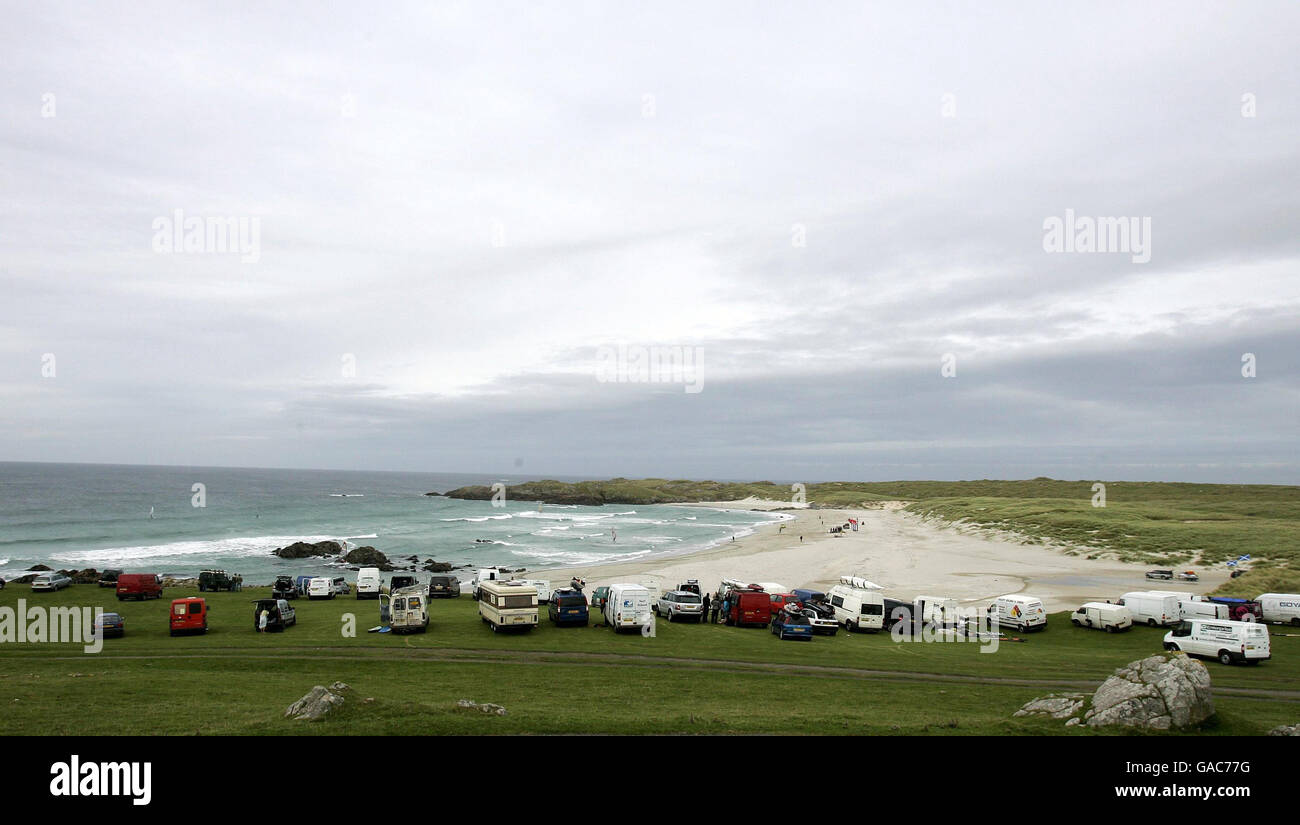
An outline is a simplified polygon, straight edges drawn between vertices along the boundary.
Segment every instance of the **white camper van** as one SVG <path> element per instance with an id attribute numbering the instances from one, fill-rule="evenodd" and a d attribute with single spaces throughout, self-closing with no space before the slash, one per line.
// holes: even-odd
<path id="1" fill-rule="evenodd" d="M 1134 623 L 1152 626 L 1168 626 L 1177 624 L 1181 619 L 1180 599 L 1188 595 L 1159 591 L 1135 591 L 1123 594 L 1119 603 L 1129 608 Z"/>
<path id="2" fill-rule="evenodd" d="M 378 599 L 382 582 L 379 569 L 375 567 L 363 567 L 358 570 L 355 594 L 358 600 L 367 599 Z"/>
<path id="3" fill-rule="evenodd" d="M 1084 604 L 1071 615 L 1071 621 L 1075 626 L 1101 629 L 1107 632 L 1115 632 L 1130 629 L 1133 623 L 1132 615 L 1126 606 L 1099 602 L 1090 602 Z"/>
<path id="4" fill-rule="evenodd" d="M 1217 658 L 1223 665 L 1242 662 L 1254 663 L 1271 658 L 1270 642 L 1268 628 L 1260 623 L 1201 619 L 1188 619 L 1164 635 L 1164 646 L 1166 650 L 1184 652 L 1191 655 Z"/>
<path id="5" fill-rule="evenodd" d="M 997 598 L 988 609 L 988 613 L 997 620 L 1000 626 L 1009 626 L 1024 631 L 1036 629 L 1045 629 L 1047 624 L 1047 615 L 1039 598 L 1022 594 L 1010 594 Z"/>
<path id="6" fill-rule="evenodd" d="M 958 603 L 955 599 L 945 597 L 925 596 L 917 596 L 913 602 L 913 614 L 921 623 L 946 628 L 957 627 L 961 622 Z"/>
<path id="7" fill-rule="evenodd" d="M 482 621 L 490 625 L 494 633 L 509 629 L 528 630 L 538 625 L 539 615 L 536 587 L 519 581 L 490 581 L 480 581 L 477 589 L 479 613 Z"/>
<path id="8" fill-rule="evenodd" d="M 641 585 L 624 583 L 611 585 L 604 606 L 604 619 L 606 624 L 613 627 L 616 632 L 626 629 L 638 629 L 652 622 L 650 591 Z"/>
<path id="9" fill-rule="evenodd" d="M 1288 623 L 1295 626 L 1300 626 L 1300 594 L 1281 594 L 1270 593 L 1259 595 L 1256 600 L 1261 606 L 1263 621 L 1274 623 Z"/>
<path id="10" fill-rule="evenodd" d="M 309 580 L 307 593 L 309 600 L 328 599 L 333 599 L 336 595 L 332 579 L 325 577 L 315 577 Z"/>
<path id="11" fill-rule="evenodd" d="M 840 576 L 840 583 L 833 586 L 827 593 L 827 600 L 833 609 L 837 621 L 849 632 L 856 630 L 871 632 L 877 632 L 884 627 L 884 599 L 880 586 L 862 578 L 853 576 Z"/>
<path id="12" fill-rule="evenodd" d="M 551 582 L 547 580 L 527 579 L 518 580 L 531 585 L 537 589 L 539 603 L 545 604 L 550 600 L 552 589 Z"/>
<path id="13" fill-rule="evenodd" d="M 395 633 L 414 632 L 426 632 L 429 622 L 425 590 L 421 585 L 399 589 L 387 595 L 389 600 L 389 623 L 391 631 Z"/>

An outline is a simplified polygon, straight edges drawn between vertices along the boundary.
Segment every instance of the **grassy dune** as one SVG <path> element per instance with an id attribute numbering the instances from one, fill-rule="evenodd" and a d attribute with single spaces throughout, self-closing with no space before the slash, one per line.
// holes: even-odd
<path id="1" fill-rule="evenodd" d="M 169 638 L 165 618 L 169 599 L 194 592 L 171 588 L 162 601 L 119 604 L 107 590 L 79 585 L 57 594 L 34 594 L 16 584 L 0 593 L 0 604 L 99 605 L 122 612 L 129 622 L 126 638 L 106 640 L 104 653 L 87 656 L 75 645 L 0 644 L 0 735 L 27 733 L 302 734 L 397 733 L 713 733 L 1092 734 L 1053 723 L 1010 719 L 1013 711 L 1030 698 L 1103 680 L 1116 667 L 1159 650 L 1162 632 L 1142 627 L 1117 636 L 1070 627 L 1065 615 L 1052 616 L 1049 630 L 983 655 L 976 644 L 900 644 L 883 634 L 841 634 L 807 643 L 781 642 L 764 630 L 659 623 L 656 638 L 616 634 L 606 628 L 556 628 L 547 623 L 525 635 L 496 636 L 481 623 L 469 598 L 433 602 L 431 627 L 425 635 L 365 634 L 377 621 L 377 603 L 346 598 L 320 602 L 297 601 L 300 626 L 273 635 L 253 632 L 251 600 L 262 591 L 210 594 L 212 630 L 205 636 Z M 1253 696 L 1218 695 L 1219 716 L 1202 733 L 1257 734 L 1300 717 L 1300 701 L 1291 693 L 1300 682 L 1300 638 L 1277 635 L 1273 660 L 1255 667 L 1227 667 L 1207 661 L 1217 688 L 1248 690 Z M 339 680 L 355 687 L 355 701 L 339 716 L 316 724 L 284 720 L 282 710 L 311 687 Z M 503 704 L 510 715 L 495 718 L 454 708 L 460 697 Z M 357 636 L 347 639 L 340 633 L 346 613 L 356 615 Z"/>

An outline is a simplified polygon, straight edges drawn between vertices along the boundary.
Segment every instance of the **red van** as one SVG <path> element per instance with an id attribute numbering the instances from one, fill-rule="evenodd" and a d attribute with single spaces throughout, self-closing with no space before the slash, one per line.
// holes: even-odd
<path id="1" fill-rule="evenodd" d="M 131 598 L 139 600 L 161 598 L 162 588 L 158 576 L 154 574 L 120 574 L 117 579 L 116 594 L 118 600 L 124 600 Z"/>
<path id="2" fill-rule="evenodd" d="M 723 596 L 730 602 L 725 624 L 737 626 L 750 625 L 767 627 L 771 617 L 771 596 L 762 590 L 750 589 L 743 590 L 733 589 Z"/>
<path id="3" fill-rule="evenodd" d="M 169 633 L 173 636 L 183 633 L 205 633 L 208 628 L 207 616 L 208 610 L 205 599 L 197 597 L 188 597 L 172 601 L 169 613 Z"/>

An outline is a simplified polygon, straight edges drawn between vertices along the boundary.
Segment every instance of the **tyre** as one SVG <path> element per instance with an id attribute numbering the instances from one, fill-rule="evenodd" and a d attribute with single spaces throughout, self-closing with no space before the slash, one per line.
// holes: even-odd
<path id="1" fill-rule="evenodd" d="M 493 633 L 500 633 L 500 627 L 494 623 L 490 623 L 491 628 Z"/>
<path id="2" fill-rule="evenodd" d="M 1230 665 L 1234 662 L 1232 654 L 1225 650 L 1221 650 L 1218 655 L 1218 660 L 1225 665 Z"/>
<path id="3" fill-rule="evenodd" d="M 1300 627 L 1300 617 L 1292 619 L 1290 623 L 1293 627 Z"/>
<path id="4" fill-rule="evenodd" d="M 1076 626 L 1077 627 L 1081 626 L 1081 623 L 1076 619 L 1071 619 L 1072 624 Z"/>
<path id="5" fill-rule="evenodd" d="M 1157 626 L 1157 622 L 1153 619 L 1148 619 L 1147 621 L 1147 625 L 1151 627 L 1155 627 Z"/>
<path id="6" fill-rule="evenodd" d="M 1179 650 L 1178 645 L 1174 643 L 1165 643 L 1163 648 L 1167 651 L 1172 652 L 1178 652 Z"/>

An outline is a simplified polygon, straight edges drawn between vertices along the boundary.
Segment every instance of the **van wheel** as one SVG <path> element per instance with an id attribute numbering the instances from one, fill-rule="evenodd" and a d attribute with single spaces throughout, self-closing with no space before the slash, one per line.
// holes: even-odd
<path id="1" fill-rule="evenodd" d="M 1167 651 L 1172 652 L 1178 652 L 1179 650 L 1178 645 L 1174 643 L 1165 643 L 1163 648 Z"/>
<path id="2" fill-rule="evenodd" d="M 1233 663 L 1233 657 L 1228 651 L 1224 650 L 1219 652 L 1218 657 L 1219 660 L 1222 664 L 1229 665 Z"/>
<path id="3" fill-rule="evenodd" d="M 491 627 L 491 628 L 494 633 L 498 633 L 500 629 L 500 627 L 492 622 Z"/>
<path id="4" fill-rule="evenodd" d="M 1157 622 L 1153 619 L 1148 619 L 1147 622 L 1148 626 L 1152 627 L 1156 627 L 1157 626 Z"/>
<path id="5" fill-rule="evenodd" d="M 1292 619 L 1290 623 L 1293 627 L 1300 627 L 1300 617 Z"/>

